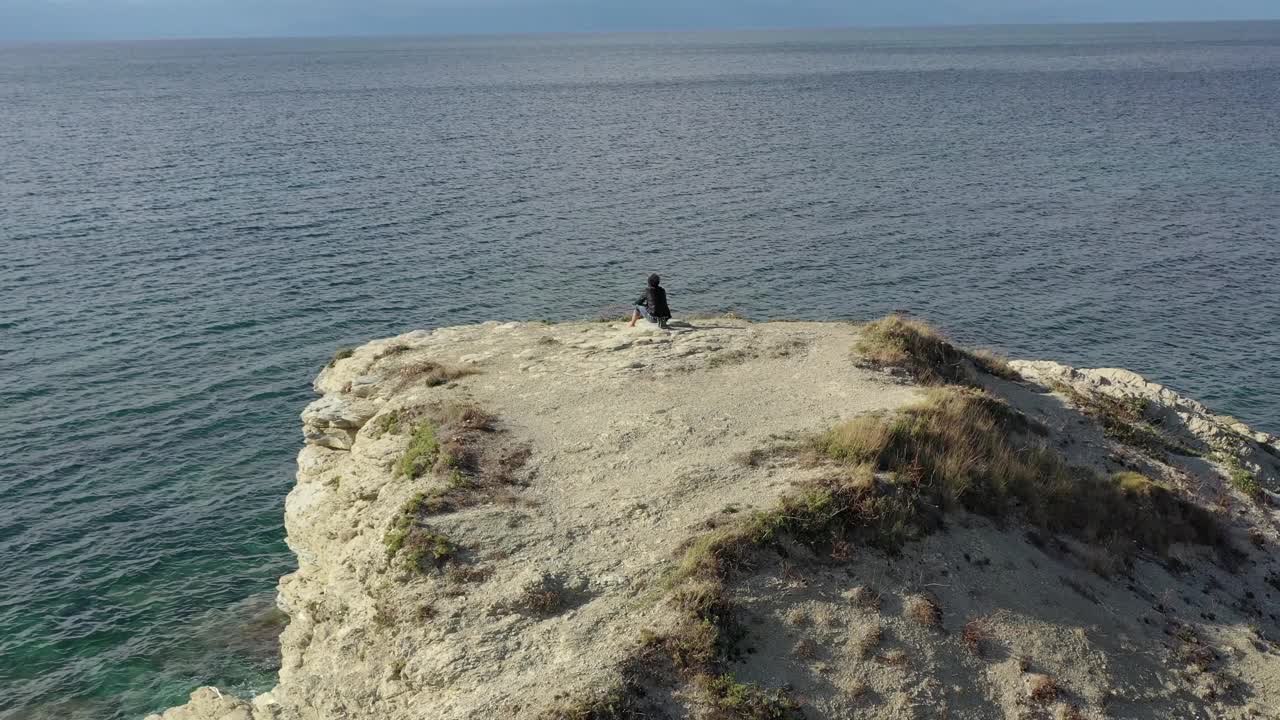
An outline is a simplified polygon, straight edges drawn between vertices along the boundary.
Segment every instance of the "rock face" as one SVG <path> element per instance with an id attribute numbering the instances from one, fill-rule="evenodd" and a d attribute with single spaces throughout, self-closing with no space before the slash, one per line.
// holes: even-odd
<path id="1" fill-rule="evenodd" d="M 307 443 L 336 450 L 350 450 L 355 442 L 358 431 L 377 411 L 377 404 L 347 395 L 327 395 L 309 405 L 302 413 L 305 439 Z"/>
<path id="2" fill-rule="evenodd" d="M 595 717 L 548 713 L 558 702 L 612 688 L 648 630 L 660 632 L 679 621 L 663 584 L 684 546 L 723 519 L 773 507 L 795 484 L 827 473 L 823 465 L 768 452 L 858 415 L 892 411 L 919 399 L 923 391 L 887 373 L 859 367 L 850 353 L 858 328 L 838 323 L 767 323 L 718 319 L 673 325 L 671 332 L 614 323 L 539 324 L 495 323 L 418 332 L 370 343 L 325 369 L 314 383 L 322 397 L 305 409 L 296 485 L 285 503 L 286 530 L 299 570 L 280 580 L 278 604 L 288 614 L 278 686 L 249 703 L 203 687 L 188 704 L 156 716 L 169 720 L 431 719 Z M 1280 570 L 1262 554 L 1230 572 L 1188 549 L 1175 564 L 1141 563 L 1124 578 L 1106 579 L 1087 567 L 1088 552 L 1030 546 L 1018 531 L 971 518 L 892 557 L 868 550 L 835 561 L 795 553 L 744 572 L 732 589 L 749 649 L 733 671 L 761 687 L 791 687 L 808 717 L 1274 717 L 1280 698 L 1279 632 Z M 1224 502 L 1231 468 L 1245 468 L 1270 492 L 1277 488 L 1276 442 L 1126 371 L 1074 369 L 1050 363 L 1019 363 L 1028 384 L 990 379 L 990 388 L 1045 425 L 1076 462 L 1110 470 L 1136 461 L 1195 486 L 1207 504 Z M 1131 456 L 1075 410 L 1067 388 L 1081 393 L 1141 394 L 1153 422 L 1166 417 L 1180 444 L 1220 454 L 1205 458 Z M 1276 548 L 1275 512 L 1241 502 L 1225 510 L 1259 547 Z M 746 718 L 677 691 L 658 702 L 668 717 Z M 939 605 L 938 628 L 919 627 L 904 608 L 924 589 Z M 1209 663 L 1189 660 L 1169 637 L 1193 636 L 1214 655 Z M 969 638 L 973 619 L 982 618 L 982 637 Z"/>

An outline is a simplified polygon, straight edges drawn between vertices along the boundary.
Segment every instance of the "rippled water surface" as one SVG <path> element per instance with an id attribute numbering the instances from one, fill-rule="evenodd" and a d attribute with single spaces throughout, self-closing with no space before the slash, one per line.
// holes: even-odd
<path id="1" fill-rule="evenodd" d="M 753 318 L 865 318 L 901 308 L 929 317 L 961 338 L 1022 356 L 1135 369 L 1271 431 L 1280 430 L 1280 301 L 1275 290 L 1280 249 L 1280 23 L 1248 24 L 496 38 L 182 42 L 0 47 L 0 432 L 10 445 L 0 460 L 0 718 L 130 718 L 181 700 L 197 684 L 214 683 L 246 693 L 270 687 L 276 620 L 269 611 L 274 580 L 292 567 L 280 521 L 311 377 L 335 347 L 416 328 L 489 319 L 585 318 L 635 297 L 647 272 L 662 271 L 675 310 L 733 308 Z"/>

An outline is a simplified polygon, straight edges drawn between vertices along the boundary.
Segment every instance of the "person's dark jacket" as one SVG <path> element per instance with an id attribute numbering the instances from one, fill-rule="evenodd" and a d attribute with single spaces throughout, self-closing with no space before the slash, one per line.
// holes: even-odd
<path id="1" fill-rule="evenodd" d="M 667 319 L 671 318 L 671 312 L 667 303 L 666 290 L 659 285 L 657 285 L 647 287 L 644 293 L 636 302 L 637 305 L 643 305 L 646 309 L 653 317 Z"/>

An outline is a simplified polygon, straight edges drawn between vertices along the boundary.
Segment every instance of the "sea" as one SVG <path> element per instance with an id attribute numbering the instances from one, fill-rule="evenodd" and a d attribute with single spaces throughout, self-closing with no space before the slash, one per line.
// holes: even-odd
<path id="1" fill-rule="evenodd" d="M 12 444 L 0 455 L 0 719 L 132 719 L 179 702 L 204 683 L 246 695 L 271 688 L 282 616 L 272 608 L 275 583 L 296 564 L 285 544 L 281 513 L 301 441 L 298 413 L 314 397 L 309 383 L 336 348 L 411 330 L 487 320 L 572 320 L 622 313 L 652 271 L 662 274 L 675 314 L 729 309 L 751 319 L 863 320 L 897 311 L 932 320 L 958 340 L 1017 357 L 1130 368 L 1267 431 L 1280 429 L 1280 22 L 639 34 L 220 40 L 0 46 L 0 436 Z"/>

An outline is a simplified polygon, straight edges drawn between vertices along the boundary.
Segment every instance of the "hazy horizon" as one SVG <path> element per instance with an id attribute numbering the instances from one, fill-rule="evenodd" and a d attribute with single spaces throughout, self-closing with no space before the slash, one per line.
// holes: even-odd
<path id="1" fill-rule="evenodd" d="M 0 0 L 0 42 L 50 41 L 367 36 L 392 35 L 459 35 L 708 31 L 906 27 L 957 27 L 977 25 L 1029 25 L 1266 21 L 1280 20 L 1280 5 L 1266 0 L 1228 0 L 1211 7 L 1188 1 L 1127 0 L 1113 3 L 1065 0 L 977 0 L 966 8 L 949 7 L 934 0 L 873 0 L 856 8 L 819 0 L 789 3 L 778 0 L 711 0 L 690 6 L 669 0 L 636 8 L 620 0 L 474 0 L 465 8 L 443 0 L 312 0 L 96 0 Z"/>

